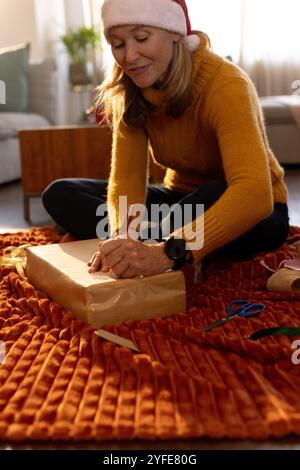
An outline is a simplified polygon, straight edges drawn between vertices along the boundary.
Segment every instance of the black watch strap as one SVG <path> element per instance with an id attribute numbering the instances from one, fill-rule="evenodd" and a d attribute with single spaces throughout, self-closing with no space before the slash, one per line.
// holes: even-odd
<path id="1" fill-rule="evenodd" d="M 191 252 L 187 249 L 186 245 L 186 241 L 178 238 L 171 237 L 165 240 L 165 253 L 174 263 L 173 267 L 171 268 L 173 271 L 181 269 L 187 262 L 192 262 L 192 256 Z"/>
<path id="2" fill-rule="evenodd" d="M 179 260 L 174 260 L 174 264 L 171 269 L 173 271 L 179 270 L 180 269 L 184 266 L 186 262 L 185 259 L 177 259 Z"/>

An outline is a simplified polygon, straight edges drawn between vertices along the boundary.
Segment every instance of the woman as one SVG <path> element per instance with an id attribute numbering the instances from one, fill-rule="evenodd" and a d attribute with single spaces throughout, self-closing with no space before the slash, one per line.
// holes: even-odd
<path id="1" fill-rule="evenodd" d="M 107 201 L 109 218 L 111 225 L 111 238 L 99 243 L 99 250 L 90 261 L 91 271 L 111 269 L 116 276 L 124 278 L 153 275 L 169 269 L 178 269 L 187 261 L 198 263 L 210 253 L 219 252 L 227 256 L 247 257 L 279 247 L 286 240 L 288 229 L 287 191 L 283 180 L 283 171 L 269 148 L 258 98 L 252 82 L 241 69 L 212 52 L 208 37 L 201 32 L 192 32 L 185 0 L 105 0 L 102 7 L 102 20 L 105 36 L 110 45 L 115 62 L 112 74 L 101 87 L 100 95 L 107 119 L 112 118 L 113 133 L 112 164 L 109 182 L 89 180 L 59 180 L 50 185 L 43 194 L 44 205 L 55 220 L 76 238 L 94 238 L 99 219 L 96 215 L 97 207 Z M 154 204 L 167 204 L 170 210 L 160 224 L 161 234 L 168 239 L 155 244 L 118 235 L 118 231 L 124 222 L 125 215 L 120 213 L 119 198 L 127 195 L 127 206 L 146 203 L 148 212 Z M 167 168 L 163 186 L 159 187 L 147 186 L 148 149 L 159 164 Z M 171 209 L 180 208 L 184 210 L 189 205 L 193 210 L 189 221 L 175 227 Z M 202 203 L 205 213 L 199 215 L 196 210 Z M 170 224 L 170 233 L 163 228 Z"/>

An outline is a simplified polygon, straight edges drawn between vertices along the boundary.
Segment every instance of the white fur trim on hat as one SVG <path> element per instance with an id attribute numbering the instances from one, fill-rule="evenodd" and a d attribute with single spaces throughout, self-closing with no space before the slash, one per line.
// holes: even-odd
<path id="1" fill-rule="evenodd" d="M 190 51 L 195 51 L 198 47 L 199 46 L 201 41 L 199 36 L 196 34 L 191 34 L 187 36 L 186 35 L 184 39 L 187 46 Z"/>
<path id="2" fill-rule="evenodd" d="M 102 23 L 105 36 L 110 28 L 114 26 L 127 25 L 143 25 L 156 27 L 180 34 L 186 37 L 187 33 L 187 28 L 185 15 L 181 6 L 174 1 L 170 0 L 104 0 L 101 11 Z"/>

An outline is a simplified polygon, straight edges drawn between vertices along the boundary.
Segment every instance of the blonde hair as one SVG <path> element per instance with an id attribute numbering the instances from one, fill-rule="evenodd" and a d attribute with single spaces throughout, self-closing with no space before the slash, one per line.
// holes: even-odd
<path id="1" fill-rule="evenodd" d="M 155 113 L 156 109 L 152 104 L 146 101 L 140 89 L 134 83 L 124 72 L 119 65 L 115 63 L 111 72 L 97 89 L 96 106 L 102 110 L 104 120 L 105 124 L 112 127 L 113 121 L 118 124 L 122 121 L 127 126 L 139 128 L 143 127 L 148 116 Z M 184 40 L 182 40 L 173 43 L 173 55 L 171 60 L 166 78 L 161 88 L 164 92 L 164 100 L 159 110 L 165 112 L 168 117 L 179 118 L 191 103 L 192 97 L 192 56 L 186 45 Z"/>

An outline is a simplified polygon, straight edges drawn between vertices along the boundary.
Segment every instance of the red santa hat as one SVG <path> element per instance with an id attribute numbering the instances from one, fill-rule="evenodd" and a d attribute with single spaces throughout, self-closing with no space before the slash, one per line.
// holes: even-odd
<path id="1" fill-rule="evenodd" d="M 178 33 L 183 36 L 188 48 L 192 51 L 196 50 L 200 43 L 200 39 L 198 35 L 192 33 L 188 11 L 185 0 L 104 0 L 101 11 L 102 24 L 106 38 L 108 31 L 111 27 L 125 25 L 140 25 L 151 26 L 167 30 L 173 32 Z"/>

